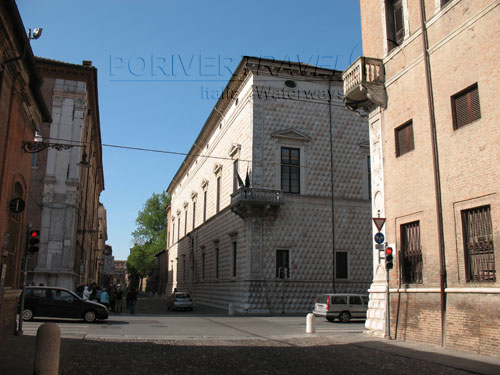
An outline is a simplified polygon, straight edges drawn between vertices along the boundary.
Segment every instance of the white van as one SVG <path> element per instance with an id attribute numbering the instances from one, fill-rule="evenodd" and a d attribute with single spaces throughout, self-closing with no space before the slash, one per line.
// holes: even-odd
<path id="1" fill-rule="evenodd" d="M 368 295 L 358 294 L 323 294 L 316 297 L 313 314 L 318 317 L 324 317 L 331 322 L 337 319 L 341 322 L 348 322 L 352 319 L 366 319 L 369 299 Z"/>

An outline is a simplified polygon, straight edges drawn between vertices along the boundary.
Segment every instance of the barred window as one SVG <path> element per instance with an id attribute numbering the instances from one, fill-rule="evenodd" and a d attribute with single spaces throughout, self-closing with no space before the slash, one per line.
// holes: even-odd
<path id="1" fill-rule="evenodd" d="M 420 238 L 420 223 L 418 221 L 401 225 L 401 243 L 402 277 L 404 282 L 409 284 L 414 283 L 422 283 L 423 279 L 423 265 L 422 252 Z"/>
<path id="2" fill-rule="evenodd" d="M 480 106 L 478 88 L 477 84 L 475 84 L 451 97 L 452 103 L 453 120 L 454 130 L 459 128 L 481 118 Z"/>
<path id="3" fill-rule="evenodd" d="M 395 129 L 396 147 L 396 156 L 400 156 L 414 149 L 414 141 L 412 121 L 410 121 Z"/>
<path id="4" fill-rule="evenodd" d="M 335 253 L 336 257 L 336 272 L 335 277 L 338 279 L 348 279 L 348 257 L 347 252 L 337 252 Z"/>
<path id="5" fill-rule="evenodd" d="M 496 281 L 496 276 L 494 252 L 493 237 L 490 207 L 489 205 L 461 211 L 465 258 L 466 276 L 468 281 Z"/>

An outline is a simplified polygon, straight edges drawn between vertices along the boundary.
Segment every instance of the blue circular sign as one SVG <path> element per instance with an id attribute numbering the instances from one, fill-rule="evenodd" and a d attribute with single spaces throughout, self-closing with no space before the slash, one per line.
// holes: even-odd
<path id="1" fill-rule="evenodd" d="M 377 244 L 381 244 L 383 243 L 385 238 L 383 234 L 379 232 L 375 234 L 374 239 Z"/>

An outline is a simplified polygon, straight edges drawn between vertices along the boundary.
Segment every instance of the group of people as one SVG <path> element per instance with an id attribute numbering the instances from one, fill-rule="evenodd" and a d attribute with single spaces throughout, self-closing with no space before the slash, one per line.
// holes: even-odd
<path id="1" fill-rule="evenodd" d="M 122 302 L 125 291 L 126 293 L 126 308 L 130 310 L 130 314 L 135 314 L 135 308 L 137 300 L 137 292 L 135 288 L 131 287 L 126 291 L 119 283 L 115 285 L 111 285 L 106 288 L 99 286 L 95 283 L 88 285 L 82 282 L 76 289 L 76 293 L 85 300 L 95 301 L 104 305 L 113 312 L 118 313 L 122 313 Z"/>

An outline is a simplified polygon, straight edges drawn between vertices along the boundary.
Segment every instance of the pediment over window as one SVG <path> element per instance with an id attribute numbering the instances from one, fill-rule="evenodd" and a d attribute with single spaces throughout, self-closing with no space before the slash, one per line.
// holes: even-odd
<path id="1" fill-rule="evenodd" d="M 277 139 L 290 140 L 297 141 L 305 143 L 310 141 L 312 138 L 305 134 L 297 130 L 293 129 L 288 129 L 280 131 L 271 134 L 271 137 Z"/>
<path id="2" fill-rule="evenodd" d="M 201 184 L 201 188 L 203 189 L 206 188 L 209 182 L 207 179 L 203 179 Z"/>
<path id="3" fill-rule="evenodd" d="M 186 200 L 183 205 L 184 207 L 185 210 L 188 206 L 188 202 Z"/>
<path id="4" fill-rule="evenodd" d="M 215 173 L 213 174 L 219 174 L 222 170 L 222 164 L 217 164 L 219 163 L 215 164 L 213 172 Z"/>
<path id="5" fill-rule="evenodd" d="M 191 196 L 191 198 L 193 201 L 196 200 L 198 193 L 194 191 L 192 191 Z"/>
<path id="6" fill-rule="evenodd" d="M 229 152 L 229 156 L 232 158 L 238 156 L 241 149 L 241 144 L 233 143 Z"/>

